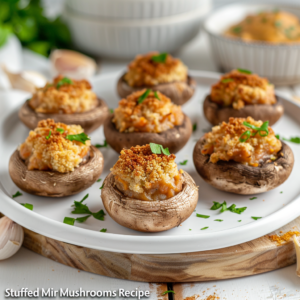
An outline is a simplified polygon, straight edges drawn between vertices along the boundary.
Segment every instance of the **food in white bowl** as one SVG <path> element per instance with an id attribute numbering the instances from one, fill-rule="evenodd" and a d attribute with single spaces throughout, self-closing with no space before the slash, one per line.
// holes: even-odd
<path id="1" fill-rule="evenodd" d="M 210 14 L 206 19 L 204 23 L 204 30 L 208 33 L 214 57 L 217 64 L 222 71 L 227 72 L 238 68 L 247 69 L 262 76 L 267 78 L 276 85 L 280 85 L 295 84 L 300 82 L 300 48 L 300 43 L 271 43 L 266 41 L 246 40 L 224 35 L 227 30 L 246 19 L 250 15 L 255 15 L 260 12 L 265 11 L 272 11 L 276 9 L 286 12 L 291 13 L 300 19 L 300 8 L 285 5 L 259 4 L 248 4 L 238 3 L 225 6 Z"/>

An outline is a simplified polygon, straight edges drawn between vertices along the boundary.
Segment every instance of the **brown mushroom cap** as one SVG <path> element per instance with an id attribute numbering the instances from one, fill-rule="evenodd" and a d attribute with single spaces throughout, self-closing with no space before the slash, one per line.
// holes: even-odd
<path id="1" fill-rule="evenodd" d="M 179 225 L 189 217 L 195 209 L 198 199 L 198 190 L 193 179 L 188 173 L 184 172 L 183 175 L 184 181 L 182 191 L 173 197 L 165 200 L 155 201 L 144 201 L 126 197 L 115 187 L 115 182 L 114 175 L 111 173 L 106 177 L 102 191 L 101 196 L 104 206 L 109 215 L 118 223 L 123 226 L 135 230 L 145 232 L 158 232 L 168 230 Z"/>
<path id="2" fill-rule="evenodd" d="M 282 148 L 279 154 L 279 158 L 271 163 L 265 163 L 260 167 L 249 166 L 233 161 L 219 161 L 216 163 L 210 163 L 210 155 L 203 155 L 201 152 L 202 148 L 205 143 L 204 136 L 196 143 L 193 154 L 194 164 L 199 175 L 208 183 L 217 189 L 232 193 L 248 195 L 262 193 L 273 189 L 285 182 L 291 173 L 294 163 L 294 156 L 290 147 L 282 141 Z"/>
<path id="3" fill-rule="evenodd" d="M 98 179 L 102 172 L 104 164 L 103 155 L 98 149 L 91 145 L 90 150 L 90 156 L 86 163 L 82 164 L 72 172 L 64 173 L 53 171 L 28 170 L 25 163 L 21 158 L 17 149 L 10 158 L 9 165 L 9 172 L 12 180 L 19 188 L 28 193 L 40 196 L 51 197 L 62 197 L 76 194 L 88 188 Z"/>
<path id="4" fill-rule="evenodd" d="M 150 144 L 150 142 L 162 145 L 165 149 L 168 146 L 170 153 L 177 153 L 186 144 L 190 137 L 192 133 L 192 125 L 190 119 L 184 114 L 184 120 L 182 124 L 171 129 L 169 129 L 160 133 L 140 132 L 135 132 L 129 133 L 123 132 L 119 132 L 112 121 L 114 114 L 109 118 L 107 118 L 104 124 L 104 133 L 107 143 L 119 154 L 123 148 L 129 148 L 133 146 Z"/>
<path id="5" fill-rule="evenodd" d="M 203 109 L 206 119 L 213 125 L 217 125 L 223 122 L 228 122 L 230 117 L 239 118 L 246 118 L 249 116 L 256 120 L 260 120 L 264 122 L 268 120 L 270 126 L 276 123 L 284 113 L 284 108 L 280 97 L 276 95 L 277 102 L 272 105 L 263 104 L 251 105 L 247 105 L 242 108 L 238 110 L 231 107 L 222 107 L 215 103 L 210 100 L 210 95 L 207 95 L 203 104 Z"/>
<path id="6" fill-rule="evenodd" d="M 162 83 L 154 86 L 132 87 L 128 85 L 124 78 L 125 74 L 123 74 L 118 81 L 117 86 L 117 92 L 121 98 L 125 98 L 134 92 L 147 88 L 151 89 L 154 91 L 158 91 L 160 92 L 169 98 L 177 105 L 182 105 L 188 101 L 193 95 L 196 88 L 196 81 L 191 77 L 189 75 L 186 82 L 180 82 Z"/>
<path id="7" fill-rule="evenodd" d="M 103 100 L 98 98 L 98 105 L 93 109 L 89 111 L 81 113 L 67 114 L 52 114 L 38 113 L 33 110 L 29 105 L 28 101 L 25 102 L 19 111 L 19 118 L 28 128 L 32 130 L 36 128 L 39 121 L 47 119 L 52 119 L 56 122 L 61 122 L 70 125 L 74 124 L 79 125 L 83 128 L 85 133 L 90 133 L 102 125 L 109 114 L 109 110 L 106 104 Z"/>

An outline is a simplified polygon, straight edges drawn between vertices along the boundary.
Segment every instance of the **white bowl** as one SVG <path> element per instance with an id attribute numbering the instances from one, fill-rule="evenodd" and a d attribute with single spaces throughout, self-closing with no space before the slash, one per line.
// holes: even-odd
<path id="1" fill-rule="evenodd" d="M 261 4 L 231 4 L 223 7 L 209 15 L 204 22 L 204 30 L 208 33 L 214 58 L 216 62 L 222 71 L 227 72 L 233 69 L 240 68 L 251 70 L 261 76 L 266 77 L 272 82 L 278 85 L 296 84 L 300 82 L 300 44 L 284 44 L 276 45 L 263 42 L 246 42 L 238 39 L 230 38 L 223 36 L 223 32 L 232 25 L 237 23 L 246 17 L 249 13 L 256 13 L 263 10 L 271 10 L 276 8 L 293 13 L 300 19 L 300 8 L 283 5 Z"/>
<path id="2" fill-rule="evenodd" d="M 72 36 L 74 44 L 79 50 L 98 56 L 118 58 L 131 58 L 140 53 L 144 53 L 155 50 L 161 52 L 173 52 L 178 49 L 197 35 L 201 26 L 202 18 L 208 11 L 208 9 L 198 9 L 191 12 L 175 16 L 157 19 L 139 20 L 121 20 L 117 21 L 86 17 L 72 13 L 66 9 L 64 13 L 64 20 L 68 23 Z"/>
<path id="3" fill-rule="evenodd" d="M 83 0 L 66 0 L 66 6 L 76 13 L 99 17 L 125 19 L 137 19 L 160 18 L 180 14 L 195 10 L 201 7 L 205 8 L 211 6 L 211 0 Z"/>

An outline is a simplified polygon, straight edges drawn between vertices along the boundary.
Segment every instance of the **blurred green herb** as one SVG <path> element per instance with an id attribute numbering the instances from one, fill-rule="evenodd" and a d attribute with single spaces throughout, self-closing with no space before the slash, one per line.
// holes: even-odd
<path id="1" fill-rule="evenodd" d="M 43 8 L 41 4 L 41 0 L 30 0 L 26 1 L 22 0 L 0 0 L 0 47 L 6 43 L 8 36 L 12 33 L 16 35 L 22 44 L 24 46 L 42 55 L 47 56 L 49 55 L 51 50 L 57 48 L 71 48 L 71 36 L 68 28 L 64 22 L 58 17 L 54 19 L 47 18 L 44 14 Z"/>

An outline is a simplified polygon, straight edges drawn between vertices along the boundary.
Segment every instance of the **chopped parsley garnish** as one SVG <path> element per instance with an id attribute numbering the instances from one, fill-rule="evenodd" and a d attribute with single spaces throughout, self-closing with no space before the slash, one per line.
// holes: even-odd
<path id="1" fill-rule="evenodd" d="M 229 211 L 235 213 L 240 214 L 246 210 L 248 208 L 246 207 L 236 208 L 236 204 L 233 204 L 229 207 L 227 207 L 227 204 L 225 200 L 223 203 L 218 203 L 220 202 L 213 201 L 214 204 L 213 205 L 210 209 L 213 210 L 217 210 L 221 208 L 220 213 L 222 213 L 226 211 Z"/>
<path id="2" fill-rule="evenodd" d="M 222 204 L 220 212 L 221 213 L 225 212 L 227 209 L 227 204 L 225 200 Z"/>
<path id="3" fill-rule="evenodd" d="M 91 215 L 86 215 L 86 216 L 78 218 L 76 218 L 76 221 L 80 223 L 82 223 L 86 221 Z"/>
<path id="4" fill-rule="evenodd" d="M 150 148 L 153 154 L 161 154 L 163 153 L 165 155 L 170 155 L 169 149 L 167 148 L 163 148 L 163 146 L 158 144 L 152 143 L 150 143 Z"/>
<path id="5" fill-rule="evenodd" d="M 13 195 L 12 194 L 12 198 L 14 198 L 24 195 L 18 191 Z"/>
<path id="6" fill-rule="evenodd" d="M 141 104 L 147 97 L 151 91 L 151 89 L 147 89 L 138 99 L 138 104 Z"/>
<path id="7" fill-rule="evenodd" d="M 63 223 L 73 226 L 75 222 L 75 218 L 65 217 L 63 221 Z"/>
<path id="8" fill-rule="evenodd" d="M 192 229 L 189 229 L 190 232 Z"/>
<path id="9" fill-rule="evenodd" d="M 293 143 L 300 144 L 300 137 L 292 137 L 289 139 L 283 138 L 284 141 L 292 142 Z"/>
<path id="10" fill-rule="evenodd" d="M 175 294 L 176 293 L 172 290 L 169 290 L 164 292 L 163 291 L 162 295 L 167 295 L 165 294 L 171 293 Z"/>
<path id="11" fill-rule="evenodd" d="M 71 206 L 74 207 L 73 211 L 70 213 L 75 214 L 86 214 L 86 216 L 75 219 L 77 221 L 81 223 L 87 220 L 91 215 L 95 218 L 99 220 L 104 221 L 105 212 L 101 209 L 101 210 L 95 213 L 91 212 L 87 205 L 82 203 L 84 200 L 88 198 L 89 194 L 88 194 L 80 201 L 74 201 L 74 204 Z"/>
<path id="12" fill-rule="evenodd" d="M 104 182 L 101 187 L 98 189 L 103 189 L 104 185 Z"/>
<path id="13" fill-rule="evenodd" d="M 83 132 L 79 134 L 69 135 L 67 135 L 66 138 L 67 139 L 71 141 L 77 141 L 83 143 L 84 145 L 86 141 L 91 139 Z"/>
<path id="14" fill-rule="evenodd" d="M 237 71 L 241 72 L 239 73 L 252 74 L 252 72 L 248 70 L 244 69 L 242 69 L 238 68 Z"/>
<path id="15" fill-rule="evenodd" d="M 101 178 L 96 181 L 99 182 L 102 180 L 102 179 Z"/>
<path id="16" fill-rule="evenodd" d="M 258 198 L 256 197 L 251 197 L 253 198 L 249 198 L 249 200 L 254 200 Z"/>
<path id="17" fill-rule="evenodd" d="M 48 140 L 50 138 L 51 134 L 51 130 L 50 129 L 48 136 L 44 137 Z"/>
<path id="18" fill-rule="evenodd" d="M 30 210 L 33 210 L 33 205 L 28 203 L 20 203 L 21 205 Z"/>
<path id="19" fill-rule="evenodd" d="M 284 191 L 279 192 L 282 194 L 283 192 Z"/>
<path id="20" fill-rule="evenodd" d="M 280 139 L 280 135 L 278 134 L 274 136 L 278 139 Z"/>
<path id="21" fill-rule="evenodd" d="M 104 140 L 103 144 L 99 144 L 93 145 L 97 148 L 105 148 L 109 145 L 108 144 L 106 140 Z"/>
<path id="22" fill-rule="evenodd" d="M 238 220 L 238 222 L 241 222 L 243 220 Z"/>
<path id="23" fill-rule="evenodd" d="M 188 161 L 189 160 L 184 160 L 183 162 L 179 162 L 180 165 L 186 165 Z"/>
<path id="24" fill-rule="evenodd" d="M 237 34 L 241 33 L 242 29 L 241 27 L 234 27 L 232 30 L 233 32 Z"/>
<path id="25" fill-rule="evenodd" d="M 231 78 L 224 78 L 226 79 L 222 79 L 221 82 L 224 83 L 232 82 L 235 80 Z"/>
<path id="26" fill-rule="evenodd" d="M 255 220 L 261 219 L 263 217 L 256 217 L 252 216 L 251 218 Z"/>
<path id="27" fill-rule="evenodd" d="M 101 232 L 107 232 L 107 230 L 108 229 L 104 228 L 99 231 Z"/>
<path id="28" fill-rule="evenodd" d="M 64 133 L 65 130 L 61 128 L 56 128 L 56 131 L 62 133 Z"/>
<path id="29" fill-rule="evenodd" d="M 203 218 L 206 219 L 211 217 L 209 215 L 205 215 L 199 214 L 197 212 L 196 216 L 200 218 Z"/>
<path id="30" fill-rule="evenodd" d="M 193 126 L 193 131 L 194 133 L 197 129 L 197 123 L 194 123 Z"/>
<path id="31" fill-rule="evenodd" d="M 281 25 L 282 25 L 280 21 L 275 21 L 274 24 L 276 27 L 281 27 Z"/>
<path id="32" fill-rule="evenodd" d="M 161 63 L 165 63 L 168 55 L 168 53 L 159 53 L 161 54 L 152 56 L 151 60 L 154 62 Z"/>
<path id="33" fill-rule="evenodd" d="M 204 227 L 199 230 L 205 230 L 209 228 L 210 227 Z"/>
<path id="34" fill-rule="evenodd" d="M 109 111 L 112 115 L 114 113 L 114 109 L 110 108 Z"/>
<path id="35" fill-rule="evenodd" d="M 221 219 L 216 219 L 213 221 L 222 222 L 224 221 Z"/>
<path id="36" fill-rule="evenodd" d="M 243 133 L 242 134 L 239 138 L 239 141 L 242 142 L 246 142 L 251 136 L 255 136 L 258 132 L 259 134 L 259 135 L 263 137 L 268 136 L 269 132 L 268 125 L 269 127 L 269 121 L 264 122 L 261 126 L 262 127 L 258 127 L 249 123 L 245 121 L 244 120 L 243 125 L 255 131 L 254 133 L 250 133 L 252 132 L 248 130 Z"/>
<path id="37" fill-rule="evenodd" d="M 222 205 L 222 203 L 221 203 L 214 201 L 212 202 L 214 203 L 213 206 L 209 209 L 211 210 L 215 210 L 219 209 Z M 223 204 L 224 202 L 225 202 L 224 200 Z"/>
<path id="38" fill-rule="evenodd" d="M 160 101 L 161 100 L 158 95 L 157 91 L 154 91 L 154 94 L 155 98 L 156 98 Z"/>
<path id="39" fill-rule="evenodd" d="M 66 77 L 63 78 L 57 83 L 56 88 L 59 89 L 62 85 L 67 84 L 73 84 L 73 81 L 70 79 Z"/>

